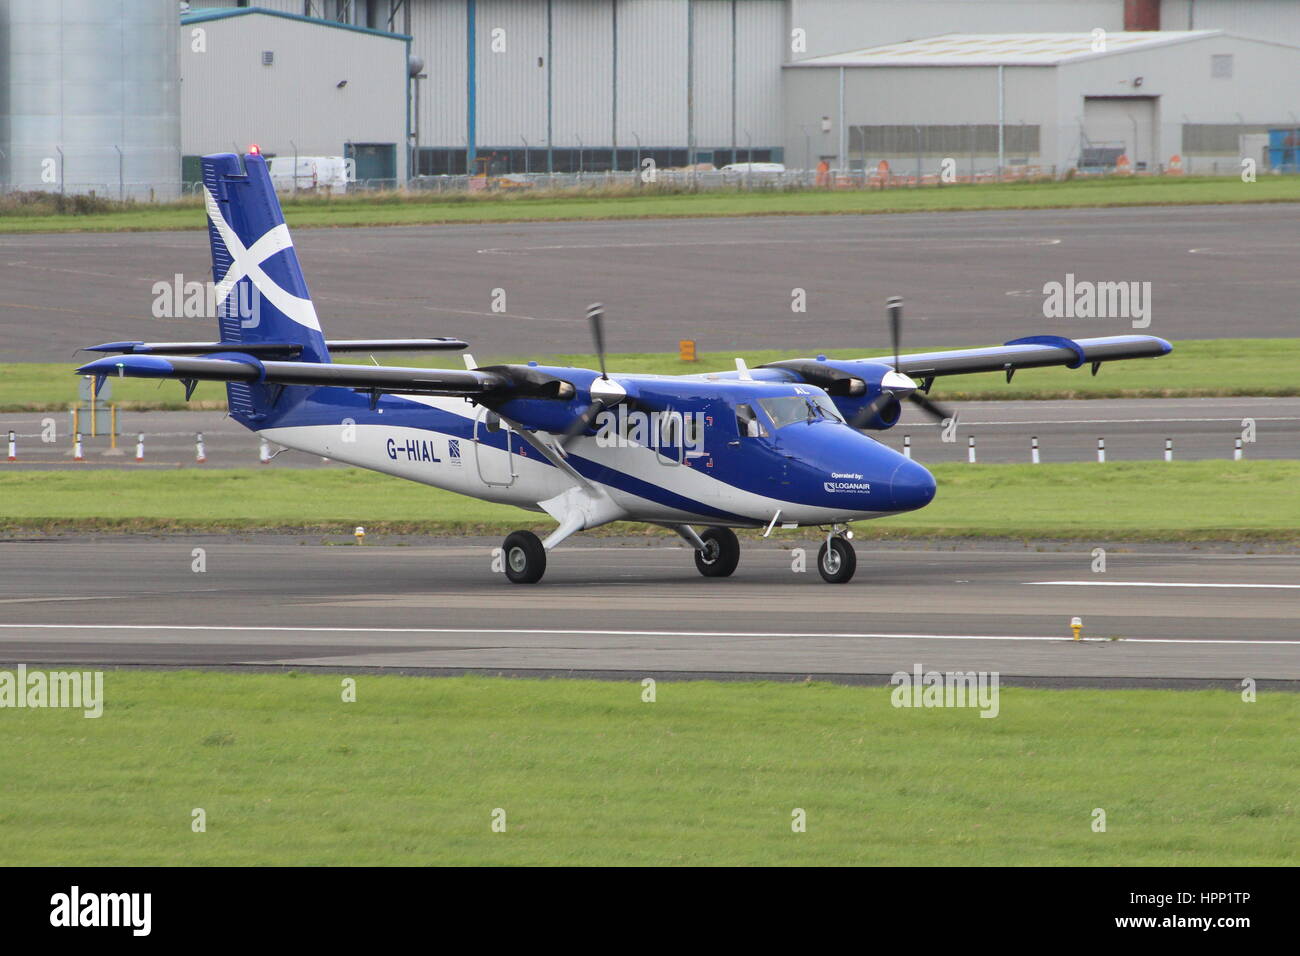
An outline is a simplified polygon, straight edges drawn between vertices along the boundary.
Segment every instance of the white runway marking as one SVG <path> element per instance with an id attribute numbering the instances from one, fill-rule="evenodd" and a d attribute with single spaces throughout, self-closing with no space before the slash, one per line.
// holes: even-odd
<path id="1" fill-rule="evenodd" d="M 29 628 L 75 630 L 102 630 L 306 633 L 514 635 L 566 635 L 618 637 L 749 638 L 824 638 L 853 639 L 872 638 L 906 640 L 959 640 L 1075 643 L 1071 637 L 1010 635 L 950 635 L 856 632 L 829 632 L 667 631 L 550 628 L 381 628 L 310 626 L 304 627 L 272 626 L 82 624 L 26 624 L 0 623 L 0 628 Z M 1300 640 L 1260 640 L 1121 638 L 1114 641 L 1108 638 L 1083 638 L 1080 643 L 1269 645 L 1300 645 Z"/>
<path id="2" fill-rule="evenodd" d="M 604 250 L 618 248 L 643 248 L 697 246 L 736 246 L 736 241 L 732 237 L 706 240 L 683 240 L 673 239 L 664 241 L 578 244 L 550 244 L 515 247 L 492 247 L 475 250 L 479 254 L 515 254 L 551 250 Z M 907 242 L 941 244 L 963 246 L 973 243 L 1006 243 L 1020 245 L 1059 245 L 1063 240 L 1055 238 L 1038 238 L 971 236 L 956 238 L 947 238 L 938 236 L 896 237 L 865 236 L 836 238 L 819 237 L 816 241 L 819 245 L 834 244 L 887 243 L 891 245 Z M 809 241 L 805 238 L 785 239 L 749 239 L 743 243 L 746 247 L 760 245 L 804 245 Z"/>
<path id="3" fill-rule="evenodd" d="M 1195 583 L 1104 581 L 1076 580 L 1074 581 L 1047 581 L 1025 582 L 1032 585 L 1067 586 L 1135 587 L 1193 588 L 1258 589 L 1300 589 L 1300 584 L 1223 583 Z"/>

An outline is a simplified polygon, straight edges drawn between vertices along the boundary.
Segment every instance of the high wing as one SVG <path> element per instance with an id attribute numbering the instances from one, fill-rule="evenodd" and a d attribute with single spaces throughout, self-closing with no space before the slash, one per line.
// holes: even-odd
<path id="1" fill-rule="evenodd" d="M 1172 351 L 1172 344 L 1155 336 L 1133 335 L 1072 339 L 1048 334 L 1012 340 L 1001 346 L 846 360 L 829 359 L 823 355 L 810 359 L 792 359 L 770 363 L 754 370 L 754 378 L 806 383 L 824 389 L 850 424 L 860 428 L 886 429 L 899 421 L 902 400 L 909 400 L 935 419 L 948 418 L 948 412 L 926 397 L 937 377 L 1002 371 L 1009 383 L 1017 369 L 1058 366 L 1076 369 L 1089 364 L 1094 376 L 1104 362 L 1164 356 Z"/>
<path id="2" fill-rule="evenodd" d="M 98 382 L 111 375 L 178 380 L 186 384 L 187 398 L 198 380 L 254 383 L 275 386 L 338 386 L 371 393 L 373 398 L 384 393 L 459 396 L 506 399 L 520 397 L 570 399 L 576 394 L 572 383 L 527 367 L 500 366 L 471 370 L 458 370 L 264 360 L 245 349 L 196 357 L 169 355 L 126 354 L 98 359 L 77 369 L 79 374 L 96 376 Z"/>
<path id="3" fill-rule="evenodd" d="M 1091 363 L 1093 375 L 1104 361 L 1159 357 L 1173 351 L 1170 343 L 1154 336 L 1132 335 L 1090 338 L 1075 340 L 1059 336 L 1039 335 L 1012 340 L 1001 346 L 906 355 L 901 356 L 896 371 L 914 378 L 929 380 L 939 376 L 999 371 L 1006 372 L 1008 382 L 1017 369 L 1063 365 L 1074 370 Z M 862 360 L 893 365 L 888 357 Z"/>
<path id="4" fill-rule="evenodd" d="M 1090 363 L 1094 376 L 1103 362 L 1158 357 L 1172 352 L 1171 343 L 1153 336 L 1133 335 L 1090 338 L 1075 340 L 1059 336 L 1041 335 L 1015 339 L 1000 346 L 902 355 L 896 360 L 886 356 L 850 360 L 796 359 L 773 362 L 761 367 L 786 369 L 805 378 L 811 384 L 823 385 L 822 378 L 836 391 L 849 388 L 848 382 L 855 377 L 870 385 L 874 370 L 885 367 L 907 376 L 924 381 L 925 391 L 936 377 L 985 372 L 1004 372 L 1009 382 L 1015 371 L 1024 368 L 1064 366 L 1074 370 Z"/>

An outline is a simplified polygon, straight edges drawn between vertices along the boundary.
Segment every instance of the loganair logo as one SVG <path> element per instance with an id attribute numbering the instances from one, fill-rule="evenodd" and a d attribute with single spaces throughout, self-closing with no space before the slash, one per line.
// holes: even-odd
<path id="1" fill-rule="evenodd" d="M 448 457 L 450 465 L 459 466 L 461 463 L 461 453 L 459 440 L 451 438 L 448 442 Z"/>
<path id="2" fill-rule="evenodd" d="M 823 482 L 824 490 L 828 493 L 848 493 L 869 494 L 871 490 L 871 484 L 863 480 L 864 476 L 859 473 L 840 473 L 834 472 L 830 474 L 833 480 Z"/>
<path id="3" fill-rule="evenodd" d="M 216 287 L 217 303 L 222 303 L 240 281 L 247 277 L 260 294 L 288 319 L 309 329 L 320 331 L 320 325 L 311 301 L 294 295 L 281 287 L 263 271 L 262 264 L 276 254 L 293 246 L 287 226 L 282 222 L 269 230 L 246 248 L 223 215 L 219 205 L 209 190 L 205 187 L 205 202 L 208 217 L 230 256 L 232 263 Z M 255 327 L 261 320 L 260 314 L 240 323 L 245 328 Z"/>

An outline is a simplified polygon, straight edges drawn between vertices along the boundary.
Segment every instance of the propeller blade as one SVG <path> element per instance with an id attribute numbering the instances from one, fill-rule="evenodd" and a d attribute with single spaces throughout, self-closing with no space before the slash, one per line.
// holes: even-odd
<path id="1" fill-rule="evenodd" d="M 586 431 L 592 424 L 605 406 L 605 402 L 596 398 L 578 417 L 562 437 L 560 441 L 561 447 L 567 444 L 570 440 Z"/>
<path id="2" fill-rule="evenodd" d="M 941 421 L 954 417 L 952 412 L 929 398 L 919 391 L 913 391 L 908 396 L 909 400 L 915 404 L 931 417 L 936 420 Z"/>
<path id="3" fill-rule="evenodd" d="M 893 352 L 895 360 L 894 368 L 897 372 L 900 366 L 902 298 L 898 295 L 887 299 L 887 308 Z"/>
<path id="4" fill-rule="evenodd" d="M 893 392 L 885 390 L 867 405 L 860 409 L 849 424 L 855 428 L 863 428 L 867 422 L 877 415 L 895 396 Z"/>
<path id="5" fill-rule="evenodd" d="M 605 341 L 603 323 L 603 304 L 595 303 L 589 306 L 587 314 L 598 360 L 602 379 L 609 379 L 606 370 Z"/>

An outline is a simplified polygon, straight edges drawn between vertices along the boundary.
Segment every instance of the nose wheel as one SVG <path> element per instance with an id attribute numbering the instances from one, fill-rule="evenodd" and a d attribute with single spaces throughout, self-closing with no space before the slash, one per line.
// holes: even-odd
<path id="1" fill-rule="evenodd" d="M 856 551 L 843 532 L 833 530 L 828 534 L 826 542 L 820 547 L 817 563 L 819 574 L 826 583 L 839 584 L 850 582 L 856 571 Z"/>

